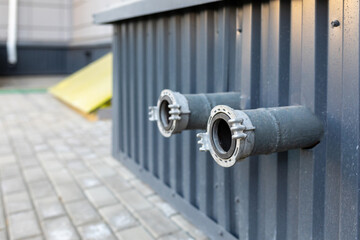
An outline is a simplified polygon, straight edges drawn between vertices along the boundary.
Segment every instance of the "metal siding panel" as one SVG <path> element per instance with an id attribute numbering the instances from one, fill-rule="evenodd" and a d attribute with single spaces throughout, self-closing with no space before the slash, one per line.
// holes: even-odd
<path id="1" fill-rule="evenodd" d="M 156 52 L 156 79 L 157 83 L 156 90 L 157 94 L 161 92 L 162 89 L 167 88 L 168 83 L 167 80 L 167 75 L 168 71 L 167 64 L 166 53 L 165 49 L 168 49 L 167 42 L 168 44 L 167 37 L 168 33 L 167 24 L 167 16 L 162 18 L 158 18 L 156 22 L 156 34 L 157 38 L 156 45 L 157 45 Z M 168 152 L 168 139 L 164 138 L 161 134 L 157 134 L 158 138 L 158 143 L 160 143 L 156 146 L 158 149 L 158 154 L 156 157 L 157 169 L 158 175 L 161 180 L 165 180 L 167 177 L 167 173 L 165 172 L 166 168 Z"/>
<path id="2" fill-rule="evenodd" d="M 260 88 L 260 107 L 272 107 L 278 105 L 279 73 L 279 13 L 280 1 L 270 1 L 269 4 L 264 4 L 262 7 L 262 28 L 264 25 L 264 31 L 262 36 L 266 36 L 262 43 L 262 49 L 266 49 L 267 53 L 264 57 L 261 63 L 261 68 L 262 76 Z M 259 156 L 259 213 L 259 232 L 258 239 L 276 239 L 276 231 L 277 227 L 276 216 L 277 207 L 276 203 L 277 199 L 277 154 Z"/>
<path id="3" fill-rule="evenodd" d="M 359 239 L 359 139 L 359 107 L 359 81 L 360 77 L 359 72 L 359 20 L 359 1 L 344 1 L 343 38 L 343 88 L 341 128 L 341 156 L 340 211 L 340 226 L 339 239 Z"/>
<path id="4" fill-rule="evenodd" d="M 214 77 L 212 73 L 213 69 L 214 57 L 213 50 L 212 52 L 214 42 L 212 37 L 214 33 L 214 25 L 213 10 L 202 10 L 197 14 L 196 25 L 197 23 L 196 48 L 196 90 L 199 92 L 212 92 L 213 90 L 212 84 Z M 195 156 L 197 164 L 197 184 L 198 188 L 196 200 L 197 199 L 199 209 L 211 218 L 213 215 L 213 181 L 212 173 L 214 164 L 209 153 L 201 154 L 198 150 Z"/>
<path id="5" fill-rule="evenodd" d="M 119 158 L 123 154 L 131 157 L 126 163 L 137 174 L 157 189 L 162 196 L 169 200 L 215 239 L 339 239 L 359 239 L 359 233 L 359 116 L 359 6 L 356 2 L 331 0 L 327 3 L 323 1 L 294 0 L 290 1 L 267 1 L 240 4 L 226 2 L 130 20 L 118 23 L 114 38 L 115 65 L 119 68 L 114 73 L 114 155 Z M 294 150 L 284 153 L 252 157 L 244 160 L 231 169 L 224 169 L 216 165 L 209 154 L 199 152 L 194 131 L 187 131 L 171 139 L 165 139 L 158 133 L 156 125 L 147 121 L 147 105 L 154 105 L 161 90 L 167 87 L 186 93 L 216 92 L 234 90 L 242 92 L 241 107 L 246 108 L 302 104 L 313 110 L 325 124 L 326 134 L 320 145 L 311 150 Z M 330 28 L 329 23 L 336 18 L 341 23 L 339 28 Z M 147 171 L 139 169 L 137 161 L 141 163 Z"/>
<path id="6" fill-rule="evenodd" d="M 129 128 L 129 134 L 128 138 L 129 144 L 129 157 L 133 159 L 136 162 L 138 162 L 137 156 L 136 145 L 137 147 L 136 139 L 137 141 L 136 134 L 136 120 L 137 122 L 136 113 L 137 103 L 138 99 L 136 97 L 136 68 L 135 64 L 136 60 L 136 49 L 135 45 L 136 41 L 135 31 L 136 32 L 135 26 L 135 22 L 129 23 L 128 43 L 129 53 L 128 57 L 129 67 L 129 74 L 128 79 L 126 79 L 128 86 L 129 86 L 128 90 L 129 97 L 127 101 L 128 118 Z"/>
<path id="7" fill-rule="evenodd" d="M 290 1 L 280 1 L 279 12 L 279 28 L 278 32 L 279 36 L 278 45 L 279 47 L 278 52 L 279 56 L 278 63 L 278 67 L 279 71 L 278 76 L 278 106 L 287 106 L 289 103 L 289 79 L 290 63 L 289 65 L 290 59 L 290 9 Z M 288 173 L 288 152 L 283 152 L 278 154 L 277 173 L 277 210 L 276 223 L 277 221 L 276 238 L 279 239 L 285 239 L 287 234 L 287 188 L 288 182 L 283 179 L 287 179 Z"/>
<path id="8" fill-rule="evenodd" d="M 181 48 L 182 54 L 182 59 L 181 64 L 182 68 L 181 72 L 182 82 L 183 83 L 180 90 L 185 93 L 190 93 L 194 91 L 194 86 L 195 80 L 194 73 L 193 69 L 196 64 L 196 58 L 193 52 L 193 42 L 192 35 L 195 34 L 195 26 L 192 19 L 194 17 L 190 14 L 184 14 L 181 19 L 181 39 L 182 44 Z M 187 140 L 182 149 L 183 153 L 186 157 L 182 161 L 182 166 L 181 166 L 183 170 L 182 175 L 182 195 L 189 203 L 194 204 L 193 194 L 194 196 L 194 188 L 196 183 L 194 177 L 196 170 L 195 164 L 196 158 L 195 159 L 196 151 L 192 146 L 196 145 L 196 136 L 194 136 L 194 131 L 192 131 L 183 137 Z"/>
<path id="9" fill-rule="evenodd" d="M 120 115 L 120 111 L 121 111 L 120 107 L 121 103 L 120 98 L 120 94 L 118 94 L 121 90 L 120 76 L 122 67 L 121 57 L 117 55 L 113 59 L 113 86 L 112 109 L 112 118 L 117 124 L 112 124 L 112 154 L 115 158 L 116 154 L 122 150 L 120 149 L 121 143 L 121 139 L 120 135 L 121 129 L 122 124 L 119 124 L 121 122 Z M 121 34 L 121 30 L 119 26 L 114 26 L 113 46 L 112 49 L 114 53 L 119 52 L 121 48 L 120 44 Z"/>
<path id="10" fill-rule="evenodd" d="M 219 8 L 215 13 L 215 51 L 215 73 L 214 73 L 216 81 L 215 82 L 215 92 L 223 92 L 228 91 L 229 81 L 228 60 L 229 62 L 229 47 L 230 35 L 228 34 L 229 30 L 228 27 L 232 25 L 229 23 L 229 19 L 228 8 Z M 216 211 L 214 215 L 214 219 L 222 226 L 227 230 L 229 230 L 229 219 L 228 219 L 230 208 L 231 203 L 229 203 L 230 193 L 230 169 L 220 167 L 219 165 L 215 165 L 215 201 Z M 217 80 L 222 78 L 222 81 Z"/>
<path id="11" fill-rule="evenodd" d="M 258 107 L 260 72 L 260 37 L 261 11 L 259 3 L 254 3 L 252 4 L 244 4 L 242 8 L 241 37 L 241 43 L 239 61 L 241 63 L 239 76 L 240 82 L 239 86 L 242 95 L 241 108 Z M 234 174 L 234 177 L 239 176 L 241 177 L 235 179 L 238 183 L 240 206 L 241 211 L 237 223 L 239 227 L 239 239 L 257 239 L 258 227 L 258 157 L 251 157 L 241 162 L 242 167 L 240 171 Z"/>
<path id="12" fill-rule="evenodd" d="M 216 11 L 214 16 L 215 22 L 214 50 L 215 54 L 214 59 L 214 73 L 215 79 L 214 84 L 215 88 L 215 92 L 220 92 L 227 91 L 228 87 L 228 73 L 227 69 L 228 63 L 228 50 L 227 52 L 229 37 L 226 33 L 227 31 L 227 15 L 224 8 L 221 8 Z M 229 193 L 229 189 L 228 187 L 230 182 L 229 175 L 229 169 L 225 169 L 215 164 L 214 173 L 214 206 L 216 206 L 215 211 L 213 211 L 213 219 L 223 226 L 228 229 L 227 215 L 229 210 L 228 205 Z M 223 81 L 219 81 L 220 78 Z"/>
<path id="13" fill-rule="evenodd" d="M 179 16 L 171 16 L 169 20 L 169 53 L 168 51 L 169 57 L 169 89 L 180 90 L 177 86 L 179 82 L 180 82 L 178 78 L 181 71 L 179 62 L 180 44 L 178 40 L 180 35 L 179 32 Z M 178 144 L 181 144 L 179 134 L 170 139 L 170 146 L 169 167 L 168 171 L 170 172 L 170 185 L 173 190 L 177 193 L 176 189 L 178 189 L 177 184 L 182 180 L 179 176 L 179 171 L 181 174 L 181 168 L 179 168 L 181 161 L 181 153 Z"/>
<path id="14" fill-rule="evenodd" d="M 233 203 L 232 211 L 230 213 L 230 230 L 232 234 L 239 238 L 244 239 L 248 239 L 248 197 L 249 185 L 248 181 L 249 177 L 249 161 L 242 161 L 233 168 L 231 174 L 232 177 L 231 182 L 231 196 Z M 242 6 L 237 6 L 234 10 L 235 26 L 233 26 L 236 30 L 234 39 L 233 56 L 233 82 L 230 86 L 230 89 L 234 89 L 236 91 L 240 91 L 240 86 L 241 62 L 242 32 L 241 28 L 242 28 L 243 15 Z M 240 221 L 243 224 L 239 224 Z"/>
<path id="15" fill-rule="evenodd" d="M 228 72 L 228 91 L 235 91 L 235 81 L 236 83 L 235 74 L 235 60 L 236 38 L 237 34 L 236 27 L 237 20 L 236 15 L 236 9 L 233 5 L 225 9 L 226 20 L 226 24 L 225 33 L 229 38 L 226 44 L 228 45 L 228 63 L 226 67 Z M 235 173 L 235 168 L 231 168 L 225 171 L 225 179 L 228 182 L 225 182 L 225 202 L 224 200 L 225 208 L 225 226 L 227 230 L 237 236 L 237 233 L 233 227 L 237 228 L 236 220 L 236 216 L 237 204 L 235 201 L 235 194 L 236 184 L 234 180 Z"/>
<path id="16" fill-rule="evenodd" d="M 302 104 L 308 107 L 313 111 L 315 107 L 314 100 L 315 102 L 315 23 L 315 1 L 303 0 L 302 45 L 302 62 L 301 66 L 302 70 L 301 87 L 300 89 L 301 93 L 301 104 Z M 299 176 L 300 180 L 299 191 L 299 215 L 299 227 L 298 229 L 299 239 L 312 239 L 313 199 L 313 164 L 314 160 L 312 150 L 300 150 L 300 171 Z"/>
<path id="17" fill-rule="evenodd" d="M 127 135 L 128 129 L 127 113 L 126 110 L 128 109 L 126 105 L 128 101 L 127 96 L 128 91 L 127 90 L 127 84 L 126 82 L 128 69 L 127 68 L 127 48 L 128 50 L 127 43 L 127 28 L 126 24 L 122 24 L 121 26 L 120 24 L 121 30 L 121 51 L 120 49 L 122 67 L 121 78 L 120 83 L 121 81 L 121 91 L 122 99 L 121 106 L 122 104 L 121 111 L 121 116 L 122 130 L 119 134 L 123 135 L 122 136 L 122 146 L 121 148 L 123 153 L 128 154 L 128 133 Z"/>
<path id="18" fill-rule="evenodd" d="M 136 47 L 137 51 L 136 61 L 137 68 L 136 75 L 137 87 L 136 91 L 139 104 L 138 103 L 137 113 L 137 123 L 139 128 L 136 132 L 138 147 L 137 151 L 139 152 L 138 156 L 138 160 L 140 163 L 141 168 L 147 169 L 147 165 L 146 161 L 147 157 L 147 150 L 146 143 L 147 137 L 148 113 L 147 106 L 149 106 L 147 100 L 147 86 L 145 68 L 146 63 L 145 34 L 145 23 L 138 20 L 136 30 Z"/>
<path id="19" fill-rule="evenodd" d="M 339 193 L 340 189 L 340 185 L 341 143 L 339 143 L 339 139 L 341 139 L 341 126 L 338 122 L 338 119 L 341 119 L 342 109 L 342 68 L 338 66 L 342 66 L 342 47 L 343 43 L 342 28 L 332 28 L 330 23 L 328 24 L 329 34 L 328 45 L 329 49 L 328 56 L 328 74 L 327 97 L 327 130 L 325 135 L 327 142 L 326 160 L 325 199 L 325 220 L 324 227 L 325 239 L 334 240 L 339 238 L 339 205 L 340 197 Z M 332 0 L 334 1 L 329 1 L 329 20 L 343 18 L 343 1 Z"/>
<path id="20" fill-rule="evenodd" d="M 181 78 L 180 82 L 182 83 L 179 89 L 181 92 L 188 93 L 192 92 L 192 87 L 194 79 L 191 71 L 192 65 L 196 63 L 192 57 L 191 39 L 191 35 L 196 33 L 191 33 L 190 22 L 190 14 L 188 13 L 181 16 L 180 23 L 180 29 L 181 49 Z M 183 184 L 179 184 L 178 189 L 179 194 L 185 199 L 189 201 L 190 199 L 190 185 L 196 183 L 191 183 L 190 172 L 190 161 L 195 161 L 194 156 L 192 153 L 192 149 L 191 144 L 193 140 L 193 136 L 192 132 L 187 132 L 181 135 L 182 145 L 180 145 L 182 159 L 181 159 L 179 164 L 181 171 L 179 177 Z"/>
<path id="21" fill-rule="evenodd" d="M 218 32 L 217 27 L 219 18 L 217 13 L 218 9 L 214 9 L 211 13 L 212 23 L 212 31 L 210 31 L 208 36 L 211 40 L 211 48 L 207 48 L 209 58 L 207 68 L 209 76 L 213 76 L 208 80 L 209 84 L 208 86 L 208 91 L 211 92 L 222 91 L 221 85 L 225 85 L 220 82 L 217 78 L 216 74 L 219 74 L 219 64 L 221 59 L 217 59 L 219 56 L 219 49 L 215 49 L 218 43 L 218 37 L 217 39 Z M 217 201 L 217 184 L 219 172 L 217 164 L 216 165 L 210 156 L 208 161 L 209 167 L 207 173 L 207 179 L 209 186 L 209 191 L 206 196 L 209 198 L 207 208 L 208 206 L 208 215 L 213 221 L 217 222 L 217 214 L 218 208 L 216 207 Z"/>
<path id="22" fill-rule="evenodd" d="M 155 24 L 155 20 L 148 20 L 147 23 L 146 46 L 147 53 L 146 54 L 146 72 L 148 87 L 147 91 L 148 93 L 148 101 L 151 106 L 156 103 L 157 99 L 156 78 L 156 74 L 155 69 L 156 65 L 150 64 L 155 62 L 156 43 L 156 39 L 155 30 L 156 32 Z M 151 124 L 153 123 L 148 122 L 149 129 L 148 136 L 148 142 L 147 140 L 148 145 L 149 155 L 148 153 L 149 170 L 154 176 L 158 177 L 157 170 L 157 138 L 158 132 L 156 124 Z"/>
<path id="23" fill-rule="evenodd" d="M 249 186 L 248 182 L 249 176 L 249 161 L 242 161 L 242 162 L 230 170 L 230 193 L 229 224 L 229 231 L 235 236 L 242 239 L 248 239 L 248 216 L 247 212 L 248 206 L 248 196 Z M 229 89 L 233 89 L 233 91 L 240 91 L 241 55 L 241 46 L 242 34 L 239 30 L 242 26 L 242 7 L 238 5 L 232 9 L 231 13 L 232 17 L 230 31 L 234 35 L 231 37 L 229 61 L 230 80 Z M 240 226 L 239 222 L 243 223 L 244 227 Z M 231 31 L 232 29 L 236 29 L 236 31 Z"/>
<path id="24" fill-rule="evenodd" d="M 290 61 L 289 102 L 290 105 L 295 105 L 300 103 L 300 93 L 299 89 L 301 88 L 301 68 L 298 67 L 301 66 L 302 53 L 301 49 L 302 29 L 302 1 L 291 1 L 291 14 L 290 53 Z M 299 210 L 300 211 L 299 207 L 299 177 L 300 155 L 300 150 L 291 150 L 288 154 L 288 176 L 287 180 L 288 184 L 287 189 L 287 239 L 297 240 L 302 238 L 298 238 Z"/>
<path id="25" fill-rule="evenodd" d="M 316 62 L 315 71 L 315 113 L 324 124 L 325 129 L 326 126 L 327 90 L 327 80 L 328 32 L 328 1 L 316 1 L 316 11 L 315 16 L 316 26 L 315 30 L 316 34 L 315 42 L 316 46 L 315 58 Z M 324 201 L 325 195 L 324 191 L 325 183 L 325 179 L 326 157 L 324 153 L 326 152 L 326 138 L 323 138 L 320 144 L 313 150 L 314 154 L 313 158 L 316 159 L 313 164 L 314 164 L 313 201 L 313 239 L 324 239 Z"/>

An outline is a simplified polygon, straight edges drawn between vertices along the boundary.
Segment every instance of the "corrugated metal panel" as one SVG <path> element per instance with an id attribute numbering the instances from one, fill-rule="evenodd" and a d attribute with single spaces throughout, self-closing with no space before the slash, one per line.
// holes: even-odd
<path id="1" fill-rule="evenodd" d="M 214 238 L 233 239 L 359 239 L 359 32 L 359 3 L 354 1 L 323 1 L 293 0 L 246 3 L 237 5 L 224 2 L 168 13 L 119 22 L 115 27 L 114 46 L 114 155 L 150 184 L 179 209 Z M 326 127 L 324 140 L 312 150 L 294 150 L 282 153 L 252 157 L 236 164 L 233 168 L 225 169 L 215 164 L 210 155 L 198 151 L 196 132 L 190 131 L 169 139 L 163 138 L 159 133 L 155 124 L 147 120 L 147 107 L 155 104 L 160 91 L 167 88 L 185 93 L 240 91 L 243 97 L 241 104 L 243 108 L 251 108 L 301 104 L 311 108 L 323 121 Z M 330 22 L 337 19 L 341 26 L 332 28 Z"/>

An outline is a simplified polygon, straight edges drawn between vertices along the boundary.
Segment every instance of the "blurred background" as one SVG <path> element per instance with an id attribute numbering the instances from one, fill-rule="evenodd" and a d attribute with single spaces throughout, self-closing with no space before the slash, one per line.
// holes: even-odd
<path id="1" fill-rule="evenodd" d="M 17 64 L 9 64 L 7 58 L 6 43 L 8 38 L 9 20 L 9 3 L 12 1 L 4 0 L 0 0 L 0 76 L 23 75 L 42 75 L 46 74 L 57 75 L 63 75 L 70 74 L 110 51 L 111 47 L 112 26 L 108 25 L 97 25 L 93 24 L 92 15 L 95 13 L 126 1 L 106 0 L 93 0 L 89 1 L 79 0 L 17 0 L 17 24 L 14 25 L 16 32 Z"/>

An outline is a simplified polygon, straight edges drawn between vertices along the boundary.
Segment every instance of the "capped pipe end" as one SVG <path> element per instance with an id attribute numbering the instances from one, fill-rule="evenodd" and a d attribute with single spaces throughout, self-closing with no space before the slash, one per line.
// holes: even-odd
<path id="1" fill-rule="evenodd" d="M 149 107 L 149 121 L 157 121 L 158 128 L 161 134 L 165 137 L 170 137 L 174 134 L 179 133 L 186 128 L 189 120 L 189 116 L 190 112 L 188 102 L 184 95 L 177 92 L 172 91 L 168 89 L 164 89 L 161 93 L 156 106 L 153 107 Z"/>
<path id="2" fill-rule="evenodd" d="M 215 161 L 222 167 L 231 167 L 238 161 L 245 158 L 250 155 L 254 145 L 254 134 L 253 130 L 255 129 L 247 115 L 242 111 L 233 109 L 224 105 L 218 105 L 212 109 L 207 125 L 207 133 L 201 133 L 197 135 L 201 139 L 197 142 L 201 144 L 200 151 L 205 151 L 209 150 Z"/>

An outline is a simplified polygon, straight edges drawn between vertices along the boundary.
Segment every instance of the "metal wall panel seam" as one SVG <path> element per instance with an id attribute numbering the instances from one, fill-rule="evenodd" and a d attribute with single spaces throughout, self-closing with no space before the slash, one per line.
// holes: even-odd
<path id="1" fill-rule="evenodd" d="M 334 28 L 328 23 L 329 38 L 328 39 L 328 74 L 327 97 L 327 127 L 325 136 L 327 141 L 326 162 L 325 196 L 324 203 L 325 210 L 324 223 L 324 239 L 335 240 L 339 238 L 339 220 L 340 214 L 339 204 L 340 198 L 340 171 L 341 153 L 340 149 L 342 144 L 339 140 L 341 137 L 341 126 L 338 122 L 338 119 L 341 119 L 342 109 L 342 87 L 343 81 L 342 77 L 343 35 L 343 26 Z M 343 1 L 331 0 L 333 1 L 329 1 L 329 22 L 337 19 L 343 24 Z"/>
<path id="2" fill-rule="evenodd" d="M 136 32 L 136 45 L 137 51 L 136 62 L 137 68 L 136 75 L 138 90 L 136 90 L 139 101 L 139 107 L 135 110 L 137 110 L 137 118 L 138 130 L 136 131 L 137 135 L 136 136 L 139 148 L 138 152 L 139 152 L 138 158 L 140 165 L 140 169 L 144 168 L 146 169 L 145 163 L 147 156 L 146 152 L 147 152 L 146 142 L 147 136 L 147 104 L 146 99 L 147 95 L 145 67 L 146 61 L 145 63 L 146 58 L 145 56 L 146 52 L 145 47 L 145 42 L 146 38 L 144 32 L 145 32 L 144 27 L 145 23 L 142 21 L 137 21 Z"/>
<path id="3" fill-rule="evenodd" d="M 176 89 L 176 83 L 179 82 L 178 75 L 180 71 L 180 67 L 178 63 L 177 57 L 179 53 L 178 47 L 178 43 L 177 39 L 179 38 L 178 30 L 179 32 L 178 19 L 180 17 L 173 15 L 175 16 L 170 16 L 169 23 L 169 49 L 168 53 L 169 57 L 169 89 Z M 169 139 L 170 143 L 169 149 L 170 153 L 169 160 L 169 166 L 170 176 L 169 181 L 171 189 L 177 189 L 176 185 L 178 181 L 177 175 L 177 171 L 181 170 L 177 166 L 181 158 L 178 158 L 178 153 L 179 151 L 177 147 L 178 139 L 178 134 L 174 137 Z"/>
<path id="4" fill-rule="evenodd" d="M 156 22 L 156 34 L 157 38 L 156 45 L 157 43 L 156 54 L 156 75 L 157 87 L 156 85 L 157 92 L 160 92 L 162 89 L 167 88 L 167 75 L 168 71 L 167 66 L 166 53 L 165 49 L 168 49 L 167 40 L 167 34 L 168 36 L 167 28 L 167 24 L 168 16 L 161 17 L 163 18 L 158 18 Z M 159 133 L 157 136 L 159 145 L 155 146 L 158 150 L 157 161 L 158 167 L 157 165 L 157 170 L 159 178 L 166 182 L 166 171 L 165 173 L 166 165 L 168 160 L 167 155 L 168 157 L 167 150 L 168 152 L 167 141 Z"/>
<path id="5" fill-rule="evenodd" d="M 120 107 L 120 95 L 116 92 L 121 92 L 120 85 L 120 73 L 122 66 L 121 58 L 122 57 L 118 56 L 113 58 L 113 82 L 112 113 L 112 119 L 118 123 L 116 124 L 112 124 L 112 155 L 114 156 L 122 150 L 120 148 L 121 144 L 121 139 L 120 134 L 121 130 Z M 121 33 L 119 26 L 114 26 L 114 31 L 112 49 L 113 53 L 118 53 L 120 49 L 120 45 Z"/>
<path id="6" fill-rule="evenodd" d="M 279 40 L 278 44 L 279 47 L 278 52 L 279 56 L 278 65 L 279 70 L 278 77 L 279 84 L 278 87 L 278 106 L 289 106 L 289 100 L 290 62 L 290 37 L 291 9 L 291 5 L 290 1 L 280 1 L 279 11 Z M 285 239 L 287 234 L 287 196 L 288 182 L 283 180 L 288 178 L 288 152 L 278 153 L 277 169 L 277 214 L 276 218 L 277 226 L 276 234 L 277 239 Z"/>
<path id="7" fill-rule="evenodd" d="M 302 62 L 301 67 L 302 71 L 301 86 L 300 90 L 301 94 L 301 104 L 306 106 L 315 111 L 315 50 L 315 13 L 316 3 L 313 1 L 304 0 L 303 2 L 302 42 Z M 313 227 L 312 223 L 313 215 L 313 180 L 314 182 L 313 165 L 314 157 L 312 151 L 304 150 L 300 150 L 300 171 L 299 178 L 300 176 L 299 195 L 299 223 L 298 234 L 299 239 L 312 239 Z"/>
<path id="8" fill-rule="evenodd" d="M 138 103 L 137 105 L 138 100 L 136 97 L 136 80 L 137 82 L 136 76 L 136 72 L 137 68 L 135 62 L 136 64 L 136 51 L 137 53 L 136 44 L 136 21 L 129 22 L 128 46 L 130 54 L 128 60 L 129 76 L 126 80 L 129 88 L 128 95 L 129 93 L 129 98 L 127 102 L 128 106 L 127 110 L 128 110 L 129 132 L 128 140 L 130 144 L 130 157 L 136 162 L 138 162 L 137 152 L 136 131 L 137 126 L 136 125 L 137 119 L 136 112 L 136 108 L 138 108 Z"/>
<path id="9" fill-rule="evenodd" d="M 360 22 L 359 17 L 360 2 L 344 0 L 343 40 L 343 83 L 342 87 L 343 95 L 342 103 L 341 134 L 341 162 L 340 205 L 340 220 L 339 239 L 359 239 L 359 161 L 359 134 L 359 93 L 359 81 L 360 77 L 359 70 L 360 63 L 359 58 L 359 26 Z"/>
<path id="10" fill-rule="evenodd" d="M 239 62 L 241 63 L 240 90 L 243 96 L 242 101 L 242 107 L 245 108 L 253 107 L 254 108 L 259 106 L 259 94 L 260 72 L 260 53 L 261 49 L 260 45 L 261 41 L 261 6 L 260 2 L 243 4 L 243 18 L 241 30 L 242 36 L 241 56 Z M 240 229 L 244 228 L 248 231 L 245 232 L 245 237 L 249 239 L 257 239 L 258 235 L 258 164 L 258 156 L 249 158 L 248 180 L 246 181 L 248 191 L 247 196 L 244 192 L 246 199 L 240 198 L 241 203 L 244 203 L 243 207 L 245 212 L 243 218 L 247 220 L 246 224 L 239 221 Z M 239 237 L 241 238 L 243 232 L 239 231 Z"/>
<path id="11" fill-rule="evenodd" d="M 127 154 L 128 152 L 127 129 L 128 129 L 127 122 L 126 105 L 127 101 L 126 86 L 127 84 L 125 80 L 127 79 L 127 40 L 126 42 L 127 36 L 127 30 L 126 32 L 127 27 L 125 23 L 120 25 L 121 29 L 121 49 L 120 53 L 122 58 L 121 64 L 122 62 L 122 68 L 121 77 L 120 79 L 122 100 L 121 105 L 122 103 L 121 112 L 121 116 L 122 130 L 120 134 L 122 135 L 122 148 L 121 146 L 122 152 L 123 152 Z"/>
<path id="12" fill-rule="evenodd" d="M 326 130 L 327 90 L 328 51 L 328 1 L 318 1 L 316 4 L 315 20 L 316 24 L 315 30 L 316 34 L 315 39 L 315 50 L 316 48 L 315 59 L 316 63 L 315 70 L 315 113 L 323 123 Z M 324 239 L 324 201 L 325 195 L 324 191 L 325 187 L 325 177 L 326 159 L 325 154 L 327 146 L 326 139 L 325 136 L 313 151 L 314 155 L 314 176 L 313 187 L 314 191 L 313 198 L 313 239 Z"/>
<path id="13" fill-rule="evenodd" d="M 196 90 L 200 92 L 212 92 L 211 82 L 213 81 L 212 69 L 213 63 L 213 53 L 209 49 L 213 48 L 213 38 L 209 37 L 213 35 L 213 10 L 202 10 L 197 14 L 196 21 L 197 30 L 196 35 Z M 197 185 L 198 189 L 196 198 L 199 204 L 198 206 L 200 210 L 210 217 L 212 216 L 213 196 L 213 180 L 211 175 L 213 166 L 213 164 L 209 162 L 209 154 L 200 154 L 197 150 L 195 157 L 197 160 Z M 188 137 L 192 137 L 195 135 L 191 133 L 186 133 Z"/>
<path id="14" fill-rule="evenodd" d="M 215 29 L 215 79 L 222 79 L 222 81 L 215 81 L 215 92 L 220 91 L 222 92 L 229 91 L 229 67 L 230 45 L 234 44 L 235 36 L 230 34 L 231 31 L 236 32 L 235 25 L 236 22 L 235 15 L 230 13 L 231 11 L 229 5 L 218 9 L 215 13 L 215 17 L 217 23 Z M 235 203 L 230 201 L 231 171 L 232 170 L 226 168 L 222 168 L 215 164 L 215 204 L 217 212 L 216 213 L 216 221 L 221 225 L 225 227 L 225 229 L 229 231 L 229 220 L 231 205 Z M 233 25 L 233 29 L 229 28 Z M 234 38 L 230 39 L 232 35 Z"/>
<path id="15" fill-rule="evenodd" d="M 289 92 L 290 90 L 289 101 L 289 105 L 296 105 L 300 103 L 300 94 L 299 89 L 301 89 L 301 69 L 297 66 L 301 66 L 302 56 L 301 42 L 302 36 L 302 1 L 291 1 L 291 22 L 290 45 L 290 73 Z M 300 150 L 293 150 L 288 152 L 288 175 L 287 182 L 288 180 L 287 193 L 288 194 L 287 201 L 287 239 L 292 239 L 297 240 L 298 239 L 299 211 L 302 210 L 298 208 L 299 200 L 299 177 L 300 155 Z"/>

